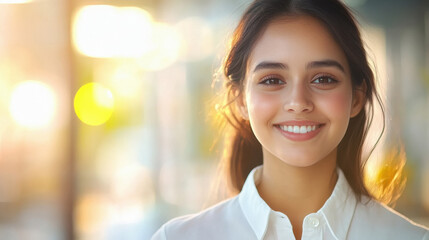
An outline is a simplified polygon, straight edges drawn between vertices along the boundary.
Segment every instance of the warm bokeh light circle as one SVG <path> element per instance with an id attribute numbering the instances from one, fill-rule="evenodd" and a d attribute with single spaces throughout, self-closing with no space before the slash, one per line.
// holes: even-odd
<path id="1" fill-rule="evenodd" d="M 41 82 L 35 81 L 26 81 L 19 84 L 13 89 L 10 100 L 9 110 L 12 117 L 19 125 L 33 129 L 40 128 L 46 126 L 52 122 L 55 111 L 55 96 L 52 89 L 47 85 Z"/>
<path id="2" fill-rule="evenodd" d="M 74 101 L 74 106 L 75 112 L 79 119 L 86 124 L 93 126 L 101 125 L 108 121 L 112 114 L 114 109 L 114 100 L 112 92 L 101 84 L 92 82 L 84 85 L 78 90 L 75 96 Z"/>
<path id="3" fill-rule="evenodd" d="M 87 5 L 78 10 L 73 20 L 72 35 L 74 45 L 79 52 L 87 56 L 98 58 L 116 58 L 141 57 L 151 50 L 152 46 L 151 40 L 152 30 L 152 19 L 150 14 L 146 11 L 140 8 L 134 7 L 119 7 L 108 5 Z"/>

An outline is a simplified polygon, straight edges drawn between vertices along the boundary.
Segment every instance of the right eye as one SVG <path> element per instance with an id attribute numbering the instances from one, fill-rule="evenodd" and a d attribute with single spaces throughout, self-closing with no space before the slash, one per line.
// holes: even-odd
<path id="1" fill-rule="evenodd" d="M 284 85 L 285 83 L 285 82 L 277 77 L 273 76 L 269 76 L 264 78 L 258 83 L 260 84 L 270 86 L 280 85 Z"/>

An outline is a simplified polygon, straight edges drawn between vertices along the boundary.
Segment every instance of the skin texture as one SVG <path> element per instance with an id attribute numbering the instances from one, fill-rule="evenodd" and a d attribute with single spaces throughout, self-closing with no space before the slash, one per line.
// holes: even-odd
<path id="1" fill-rule="evenodd" d="M 362 92 L 353 90 L 348 62 L 342 50 L 324 26 L 317 19 L 307 16 L 275 18 L 265 29 L 253 48 L 248 61 L 243 96 L 239 104 L 243 118 L 248 119 L 253 130 L 263 149 L 264 167 L 261 181 L 257 187 L 261 196 L 273 210 L 285 213 L 292 223 L 296 239 L 300 239 L 302 232 L 302 222 L 305 216 L 320 209 L 332 192 L 336 182 L 336 150 L 347 129 L 350 118 L 356 116 L 360 111 L 364 102 Z M 284 124 L 318 125 L 316 133 L 300 135 L 286 133 L 277 126 Z"/>

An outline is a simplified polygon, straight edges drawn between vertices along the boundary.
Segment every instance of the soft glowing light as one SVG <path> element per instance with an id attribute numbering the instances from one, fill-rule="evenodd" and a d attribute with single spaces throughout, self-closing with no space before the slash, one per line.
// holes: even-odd
<path id="1" fill-rule="evenodd" d="M 143 70 L 139 67 L 134 59 L 121 59 L 117 61 L 104 61 L 94 67 L 94 72 L 93 76 L 95 81 L 104 82 L 111 87 L 114 92 L 116 98 L 128 101 L 141 101 L 141 95 L 143 90 L 144 78 L 144 74 Z"/>
<path id="2" fill-rule="evenodd" d="M 0 4 L 20 4 L 32 2 L 32 0 L 0 0 Z"/>
<path id="3" fill-rule="evenodd" d="M 406 161 L 406 157 L 405 152 L 401 149 L 392 148 L 381 154 L 378 154 L 378 163 L 371 161 L 366 165 L 365 172 L 365 183 L 367 188 L 375 198 L 387 204 L 394 204 L 404 189 L 406 181 L 406 172 L 403 172 Z"/>
<path id="4" fill-rule="evenodd" d="M 195 17 L 190 17 L 192 18 L 187 18 L 179 22 L 176 27 L 181 34 L 183 38 L 183 46 L 181 47 L 180 56 L 181 59 L 187 61 L 195 61 L 200 60 L 208 56 L 213 53 L 214 47 L 214 41 L 213 32 L 209 24 L 204 21 L 203 19 Z"/>
<path id="5" fill-rule="evenodd" d="M 13 89 L 11 96 L 9 109 L 11 115 L 16 122 L 24 127 L 33 128 L 39 128 L 48 125 L 52 121 L 55 110 L 55 99 L 54 94 L 50 87 L 43 83 L 35 81 L 27 81 L 21 83 Z"/>
<path id="6" fill-rule="evenodd" d="M 74 101 L 74 107 L 76 114 L 82 122 L 92 126 L 100 125 L 104 123 L 111 117 L 114 107 L 114 99 L 112 94 L 110 90 L 102 85 L 98 83 L 88 83 L 80 88 L 77 92 Z"/>
<path id="7" fill-rule="evenodd" d="M 152 29 L 152 22 L 150 14 L 144 10 L 136 7 L 117 7 L 106 5 L 92 5 L 84 7 L 78 11 L 74 19 L 73 30 L 73 41 L 78 51 L 87 56 L 104 58 L 115 57 L 137 57 L 141 56 L 152 49 L 151 41 Z"/>
<path id="8" fill-rule="evenodd" d="M 180 50 L 181 46 L 181 38 L 179 34 L 176 29 L 167 24 L 161 23 L 154 23 L 153 28 L 153 34 L 151 39 L 153 46 L 152 50 L 145 55 L 141 59 L 140 57 L 139 63 L 143 69 L 148 70 L 154 71 L 163 69 L 167 67 L 176 61 L 179 55 Z"/>

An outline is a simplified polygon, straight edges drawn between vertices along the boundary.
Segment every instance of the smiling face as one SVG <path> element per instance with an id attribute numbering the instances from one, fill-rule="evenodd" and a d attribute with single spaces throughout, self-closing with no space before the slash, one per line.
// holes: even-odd
<path id="1" fill-rule="evenodd" d="M 248 119 L 255 135 L 261 144 L 263 149 L 264 162 L 274 160 L 280 160 L 289 165 L 300 167 L 310 166 L 327 159 L 335 161 L 337 147 L 346 132 L 350 118 L 358 114 L 362 107 L 363 95 L 360 90 L 353 93 L 350 71 L 347 60 L 342 50 L 324 26 L 316 19 L 306 16 L 276 19 L 270 23 L 256 42 L 248 60 L 246 76 L 244 84 L 244 98 L 240 106 L 243 117 Z"/>

